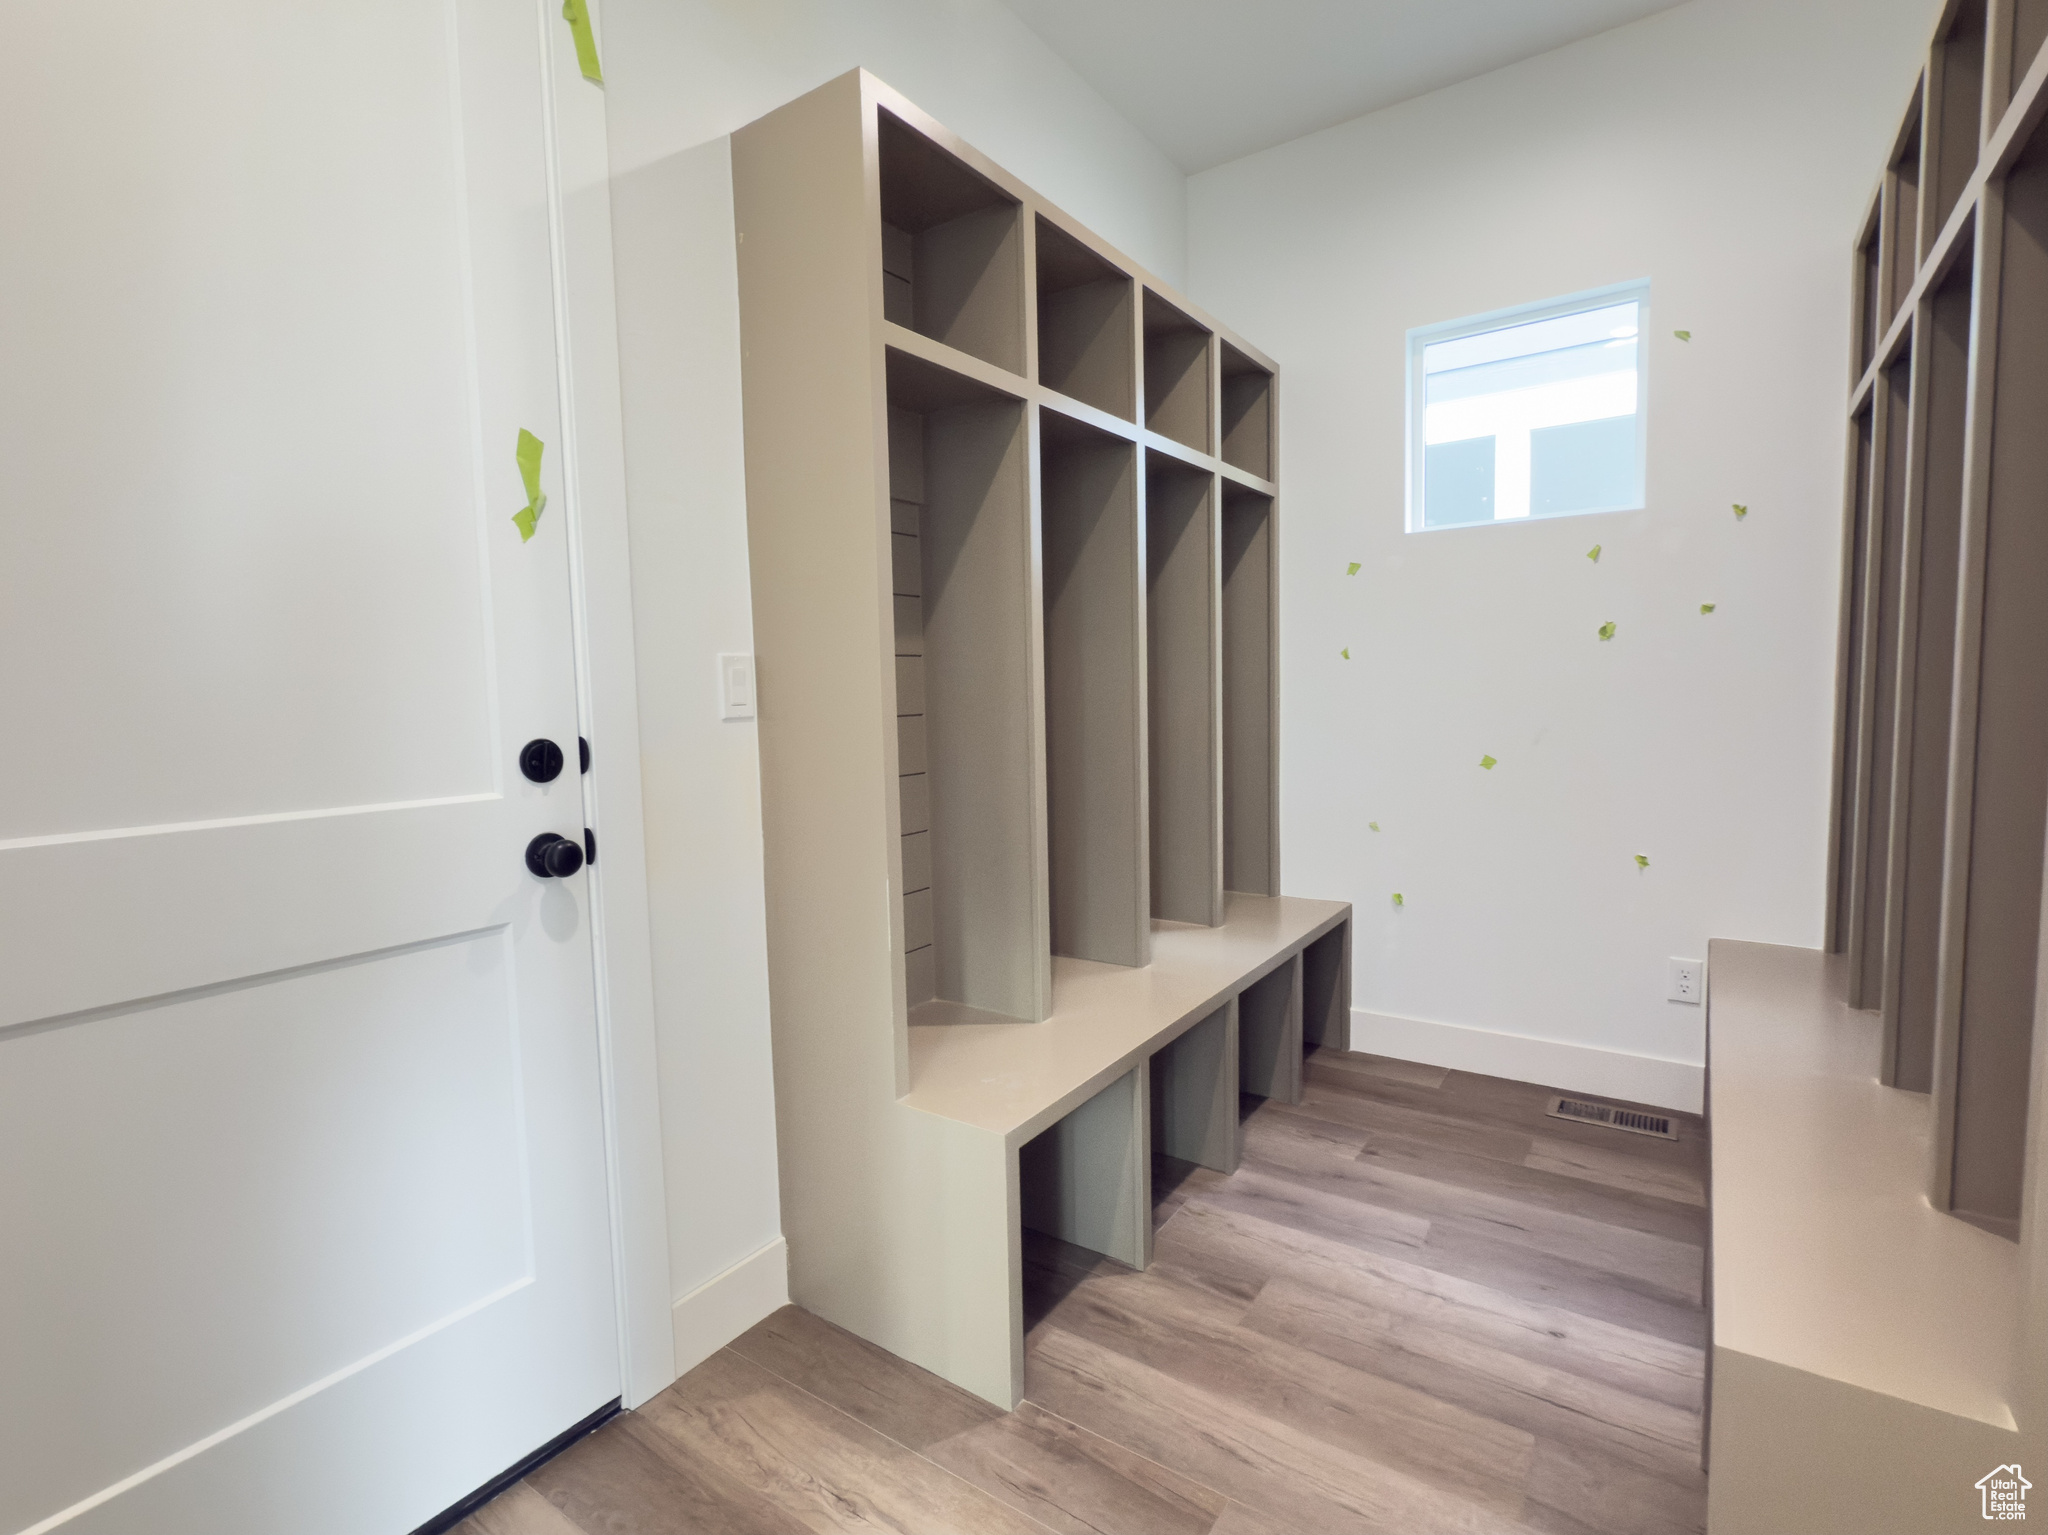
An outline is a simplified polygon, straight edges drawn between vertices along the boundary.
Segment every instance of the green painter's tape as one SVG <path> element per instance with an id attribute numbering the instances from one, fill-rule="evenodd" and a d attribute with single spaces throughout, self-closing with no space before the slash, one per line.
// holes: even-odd
<path id="1" fill-rule="evenodd" d="M 1634 861 L 1640 869 L 1646 870 L 1650 865 L 1650 861 L 1646 855 L 1638 854 L 1634 856 Z"/>
<path id="2" fill-rule="evenodd" d="M 540 474 L 544 443 L 527 430 L 521 429 L 517 438 L 516 458 L 522 482 L 528 496 L 527 505 L 511 517 L 521 534 L 522 542 L 529 541 L 534 534 L 538 520 L 546 506 L 547 498 L 540 488 Z"/>
<path id="3" fill-rule="evenodd" d="M 1347 660 L 1351 659 L 1348 647 L 1344 647 L 1340 653 L 1342 658 Z"/>
<path id="4" fill-rule="evenodd" d="M 1713 603 L 1701 603 L 1699 612 L 1703 615 L 1711 614 L 1716 610 L 1717 604 Z"/>
<path id="5" fill-rule="evenodd" d="M 1611 640 L 1617 631 L 1617 626 L 1615 622 L 1609 620 L 1598 629 L 1599 638 L 1603 641 Z"/>
<path id="6" fill-rule="evenodd" d="M 1375 821 L 1369 823 L 1369 829 L 1375 832 L 1379 832 L 1381 828 L 1377 822 Z"/>
<path id="7" fill-rule="evenodd" d="M 1692 334 L 1689 330 L 1675 330 L 1673 333 L 1678 340 L 1689 342 L 1691 338 Z"/>
<path id="8" fill-rule="evenodd" d="M 1355 576 L 1361 568 L 1361 562 L 1350 562 L 1347 571 L 1347 575 Z"/>
<path id="9" fill-rule="evenodd" d="M 1596 544 L 1587 552 L 1587 558 L 1591 561 L 1597 564 L 1600 558 L 1603 546 Z"/>
<path id="10" fill-rule="evenodd" d="M 1490 770 L 1497 765 L 1497 759 L 1490 755 L 1483 755 L 1479 764 L 1483 769 Z"/>
<path id="11" fill-rule="evenodd" d="M 1733 504 L 1733 511 L 1738 521 L 1744 519 L 1748 515 L 1749 507 L 1743 504 Z"/>
<path id="12" fill-rule="evenodd" d="M 570 24 L 582 77 L 594 83 L 603 84 L 599 59 L 585 0 L 564 0 L 563 17 Z"/>
<path id="13" fill-rule="evenodd" d="M 1396 907 L 1401 907 L 1405 905 L 1404 898 L 1400 892 L 1396 892 L 1392 894 L 1392 904 Z"/>

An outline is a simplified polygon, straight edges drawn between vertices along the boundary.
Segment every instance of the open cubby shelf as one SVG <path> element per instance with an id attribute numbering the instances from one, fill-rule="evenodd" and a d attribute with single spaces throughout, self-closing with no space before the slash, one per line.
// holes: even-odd
<path id="1" fill-rule="evenodd" d="M 1134 279 L 1042 214 L 1035 218 L 1038 355 L 1038 378 L 1048 388 L 1128 421 L 1135 421 L 1135 342 Z"/>
<path id="2" fill-rule="evenodd" d="M 1280 896 L 1272 719 L 1277 460 L 1275 364 L 865 73 L 854 71 L 748 125 L 733 138 L 747 458 L 780 1153 L 792 1299 L 1006 1407 L 1022 1392 L 1018 1230 L 1026 1223 L 1142 1265 L 1149 1251 L 1151 1154 L 1234 1166 L 1238 1091 L 1297 1094 L 1304 1041 L 1347 1041 L 1349 907 Z"/>
<path id="3" fill-rule="evenodd" d="M 1922 249 L 1921 207 L 1922 131 L 1923 102 L 1917 95 L 1907 115 L 1902 144 L 1887 175 L 1887 245 L 1892 253 L 1889 288 L 1884 313 L 1887 322 L 1897 315 L 1912 287 Z"/>
<path id="4" fill-rule="evenodd" d="M 1830 945 L 1845 954 L 1847 1002 L 1882 1015 L 1882 1081 L 1931 1096 L 1935 1123 L 1927 1192 L 1936 1207 L 2008 1236 L 2018 1231 L 2029 1104 L 2048 793 L 2048 631 L 2037 619 L 2048 578 L 2048 443 L 2032 425 L 2048 407 L 2048 139 L 2026 79 L 2048 33 L 2048 0 L 1961 0 L 1944 8 L 1854 262 L 1862 374 L 1851 394 Z"/>
<path id="5" fill-rule="evenodd" d="M 1018 200 L 885 109 L 878 113 L 877 145 L 881 209 L 881 262 L 886 318 L 1016 374 L 1025 371 L 1022 210 Z"/>
<path id="6" fill-rule="evenodd" d="M 1225 462 L 1263 479 L 1271 479 L 1274 404 L 1273 375 L 1226 341 L 1221 345 L 1221 455 Z"/>
<path id="7" fill-rule="evenodd" d="M 1215 337 L 1212 330 L 1151 288 L 1145 289 L 1142 314 L 1145 421 L 1147 429 L 1202 453 L 1209 453 L 1212 435 L 1212 372 Z"/>

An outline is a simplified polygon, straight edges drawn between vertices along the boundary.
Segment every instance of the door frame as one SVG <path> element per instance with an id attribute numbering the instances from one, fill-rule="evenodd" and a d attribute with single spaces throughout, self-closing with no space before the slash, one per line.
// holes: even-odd
<path id="1" fill-rule="evenodd" d="M 551 259 L 553 265 L 564 494 L 580 729 L 592 745 L 592 771 L 582 779 L 585 818 L 601 855 L 590 868 L 589 902 L 623 1407 L 636 1408 L 676 1379 L 640 760 L 639 725 L 609 184 L 610 167 L 603 87 L 581 77 L 572 34 L 557 0 L 533 0 L 543 40 Z M 600 0 L 585 0 L 602 60 L 603 32 Z"/>

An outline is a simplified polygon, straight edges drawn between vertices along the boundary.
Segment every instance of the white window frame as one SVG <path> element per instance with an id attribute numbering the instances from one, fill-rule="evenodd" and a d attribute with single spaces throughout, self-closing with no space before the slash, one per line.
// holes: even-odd
<path id="1" fill-rule="evenodd" d="M 1564 518 L 1643 510 L 1646 506 L 1649 361 L 1651 326 L 1651 283 L 1648 277 L 1582 291 L 1552 300 L 1501 309 L 1452 321 L 1410 329 L 1407 333 L 1405 524 L 1408 533 L 1445 533 L 1555 521 Z M 1425 347 L 1445 341 L 1563 316 L 1628 300 L 1638 303 L 1636 485 L 1628 506 L 1437 527 L 1424 524 L 1424 485 L 1426 406 Z"/>

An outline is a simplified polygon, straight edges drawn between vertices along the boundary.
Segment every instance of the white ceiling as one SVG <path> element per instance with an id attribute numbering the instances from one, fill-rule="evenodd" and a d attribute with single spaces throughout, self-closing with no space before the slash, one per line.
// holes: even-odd
<path id="1" fill-rule="evenodd" d="M 1672 7 L 1679 0 L 1006 0 L 1012 10 L 1186 172 L 1199 171 Z"/>

